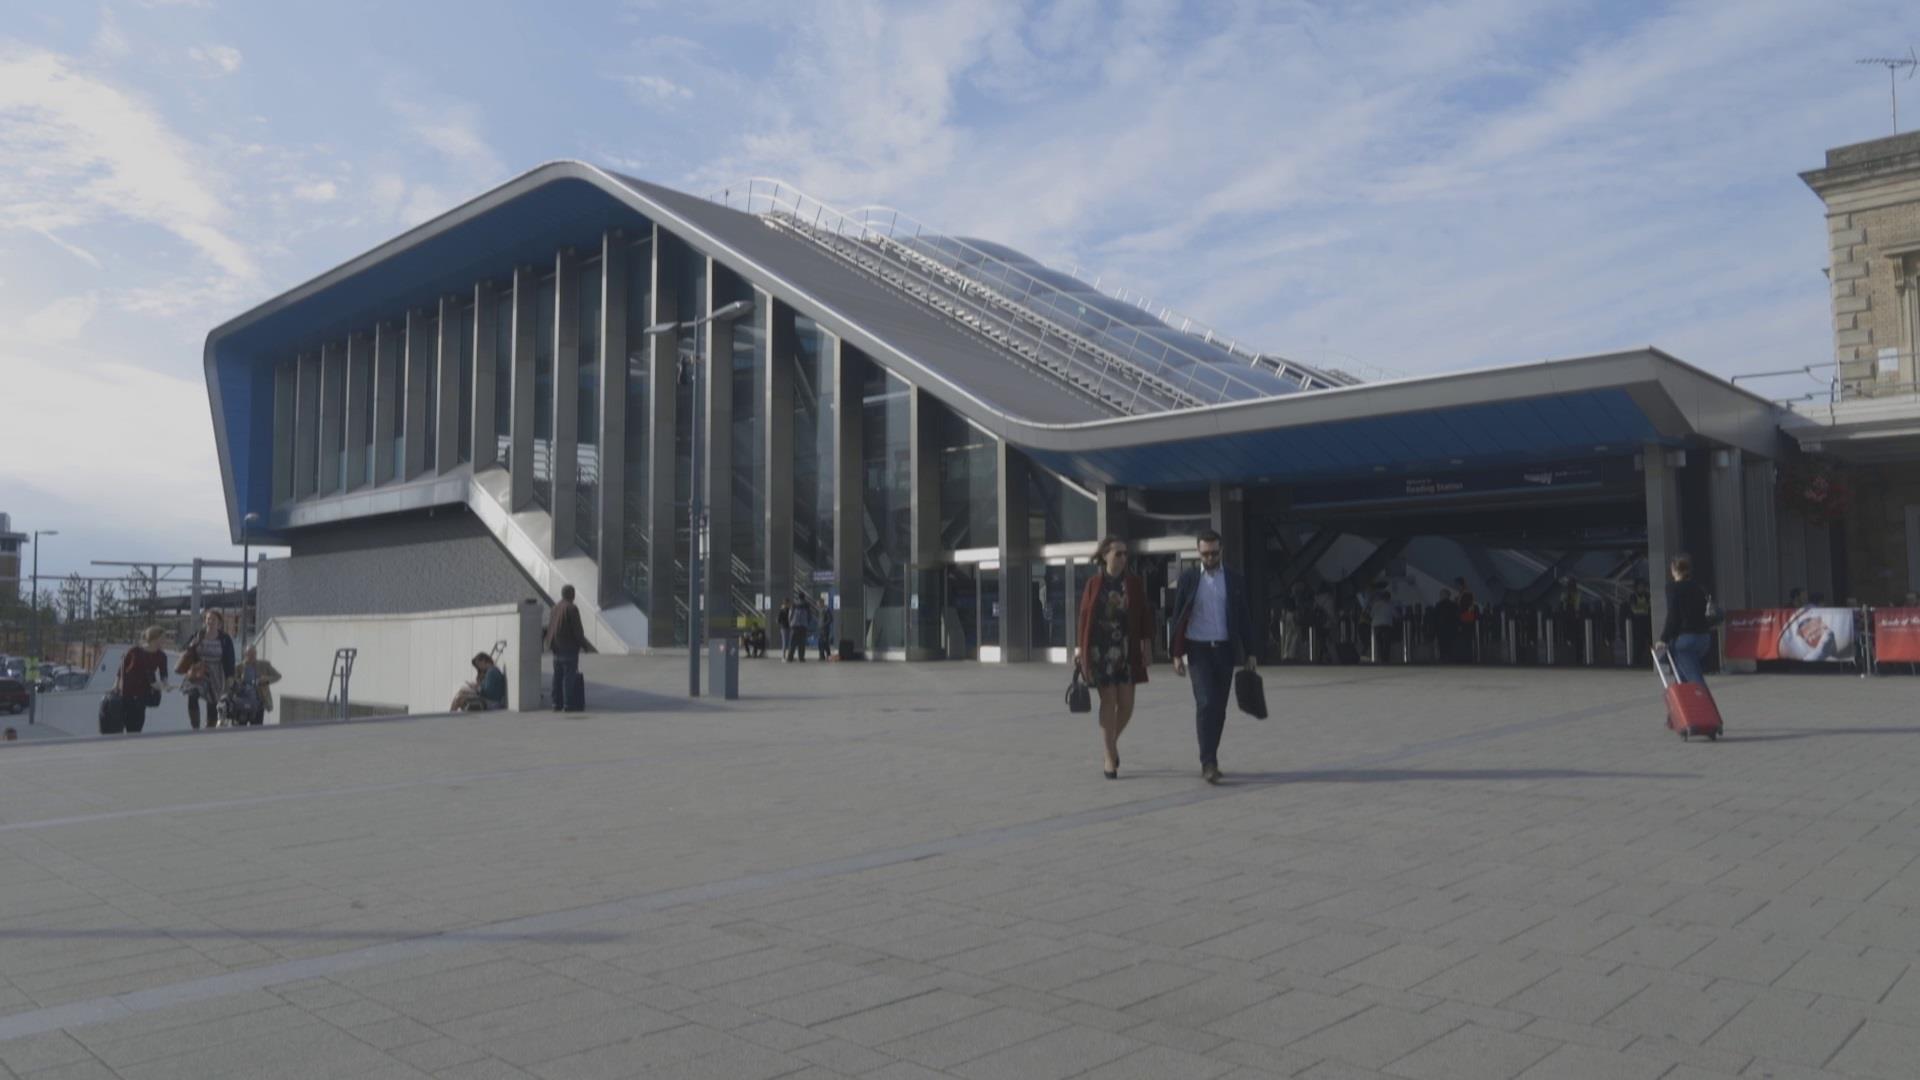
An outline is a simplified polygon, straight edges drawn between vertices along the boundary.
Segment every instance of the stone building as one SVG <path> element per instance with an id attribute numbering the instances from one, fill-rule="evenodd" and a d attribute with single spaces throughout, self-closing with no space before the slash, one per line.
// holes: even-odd
<path id="1" fill-rule="evenodd" d="M 1920 394 L 1915 352 L 1920 349 L 1920 131 L 1828 150 L 1825 167 L 1801 175 L 1825 204 L 1831 253 L 1830 269 L 1836 372 L 1829 400 L 1796 404 L 1801 423 L 1790 428 L 1805 456 L 1793 473 L 1809 484 L 1823 481 L 1843 494 L 1844 512 L 1832 515 L 1833 555 L 1826 576 L 1836 599 L 1851 597 L 1872 605 L 1897 602 L 1920 588 Z M 1790 487 L 1787 503 L 1804 493 Z"/>

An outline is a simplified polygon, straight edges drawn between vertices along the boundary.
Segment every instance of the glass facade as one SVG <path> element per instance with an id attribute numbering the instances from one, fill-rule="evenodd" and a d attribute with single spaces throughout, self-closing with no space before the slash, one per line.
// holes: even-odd
<path id="1" fill-rule="evenodd" d="M 405 422 L 406 356 L 404 326 L 397 324 L 380 336 L 381 355 L 376 368 L 381 378 L 376 393 L 383 403 L 381 410 L 390 410 L 392 417 L 391 461 L 388 471 L 389 479 L 400 479 L 404 477 Z"/>
<path id="2" fill-rule="evenodd" d="M 721 624 L 742 628 L 745 620 L 759 615 L 759 598 L 765 593 L 765 558 L 764 523 L 765 507 L 763 344 L 769 317 L 766 304 L 743 279 L 716 264 L 713 271 L 714 289 L 713 304 L 716 308 L 740 299 L 756 302 L 753 311 L 730 322 L 731 351 L 726 357 L 715 353 L 712 378 L 729 378 L 730 404 L 729 430 L 730 476 L 722 490 L 729 492 L 729 566 L 713 570 L 727 575 L 732 611 L 716 613 Z"/>
<path id="3" fill-rule="evenodd" d="M 422 339 L 425 354 L 415 368 L 425 385 L 419 392 L 424 395 L 423 429 L 420 434 L 424 447 L 424 462 L 429 471 L 436 467 L 438 420 L 438 316 L 425 318 Z"/>
<path id="4" fill-rule="evenodd" d="M 469 463 L 472 457 L 473 389 L 475 358 L 475 341 L 474 308 L 470 302 L 459 309 L 456 340 L 458 377 L 457 434 L 456 458 L 459 463 Z"/>
<path id="5" fill-rule="evenodd" d="M 511 469 L 512 458 L 513 344 L 513 325 L 514 297 L 511 287 L 500 290 L 496 296 L 492 330 L 495 348 L 494 428 L 496 444 L 496 461 L 503 468 Z"/>
<path id="6" fill-rule="evenodd" d="M 324 417 L 318 426 L 321 432 L 322 444 L 317 460 L 332 480 L 331 486 L 334 491 L 344 491 L 347 485 L 344 399 L 347 385 L 347 361 L 344 349 L 324 351 L 322 400 L 326 402 L 329 410 L 340 408 L 339 418 L 330 431 Z"/>
<path id="7" fill-rule="evenodd" d="M 907 383 L 849 349 L 861 364 L 863 473 L 863 591 L 873 646 L 876 650 L 901 650 L 907 647 L 908 574 L 910 563 L 910 491 L 911 469 L 910 395 Z"/>
<path id="8" fill-rule="evenodd" d="M 793 510 L 792 567 L 794 585 L 816 595 L 835 586 L 833 538 L 834 516 L 834 432 L 835 397 L 830 336 L 810 318 L 783 304 L 773 303 L 773 316 L 782 323 L 773 337 L 787 353 L 774 360 L 791 364 L 794 417 L 792 429 L 791 474 Z"/>
<path id="9" fill-rule="evenodd" d="M 1095 499 L 1091 494 L 1071 484 L 1039 465 L 1030 463 L 1027 468 L 1028 508 L 1032 524 L 1029 539 L 1031 545 L 1097 541 L 1097 515 Z"/>
<path id="10" fill-rule="evenodd" d="M 644 613 L 651 610 L 649 563 L 651 528 L 648 464 L 650 391 L 648 334 L 652 293 L 651 242 L 646 239 L 628 248 L 626 313 L 625 406 L 623 511 L 624 515 L 622 581 L 626 596 Z"/>
<path id="11" fill-rule="evenodd" d="M 535 503 L 544 508 L 552 507 L 552 447 L 554 412 L 555 343 L 554 330 L 557 313 L 556 286 L 554 275 L 549 274 L 540 279 L 536 292 L 534 344 L 534 429 L 532 443 L 532 490 Z"/>
<path id="12" fill-rule="evenodd" d="M 687 325 L 709 312 L 707 300 L 708 285 L 707 260 L 676 239 L 664 236 L 661 250 L 663 286 L 672 290 L 676 320 L 682 327 L 673 334 L 678 358 L 675 387 L 674 434 L 673 602 L 672 643 L 683 646 L 688 640 L 687 602 L 689 587 L 691 480 L 693 436 L 694 389 L 691 376 L 696 359 L 705 342 L 705 328 Z"/>
<path id="13" fill-rule="evenodd" d="M 598 557 L 598 505 L 600 474 L 599 441 L 600 318 L 602 310 L 601 261 L 594 258 L 583 263 L 579 269 L 577 402 L 576 425 L 575 541 L 586 555 Z"/>
<path id="14" fill-rule="evenodd" d="M 998 454 L 997 441 L 949 409 L 935 402 L 929 402 L 937 432 L 939 451 L 940 548 L 945 551 L 998 546 Z"/>

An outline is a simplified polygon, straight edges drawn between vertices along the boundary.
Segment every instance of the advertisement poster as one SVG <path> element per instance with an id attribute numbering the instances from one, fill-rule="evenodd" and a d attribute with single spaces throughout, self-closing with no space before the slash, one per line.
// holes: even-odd
<path id="1" fill-rule="evenodd" d="M 1920 608 L 1884 608 L 1874 611 L 1874 653 L 1877 662 L 1920 662 Z"/>
<path id="2" fill-rule="evenodd" d="M 1855 624 L 1857 612 L 1851 608 L 1804 607 L 1797 609 L 1770 609 L 1730 611 L 1722 628 L 1726 653 L 1730 659 L 1783 660 L 1805 662 L 1852 662 L 1855 658 Z"/>

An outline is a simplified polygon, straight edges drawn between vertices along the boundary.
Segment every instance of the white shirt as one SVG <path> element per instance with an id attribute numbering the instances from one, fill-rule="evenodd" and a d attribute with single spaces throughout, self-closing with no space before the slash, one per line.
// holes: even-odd
<path id="1" fill-rule="evenodd" d="M 1220 567 L 1210 571 L 1203 568 L 1199 576 L 1186 636 L 1189 641 L 1212 642 L 1226 642 L 1229 638 L 1227 623 L 1227 599 L 1225 589 L 1225 569 Z"/>

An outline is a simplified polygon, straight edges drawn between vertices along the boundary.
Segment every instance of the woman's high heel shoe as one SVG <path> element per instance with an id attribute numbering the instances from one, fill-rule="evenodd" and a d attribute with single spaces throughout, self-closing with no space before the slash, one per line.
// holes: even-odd
<path id="1" fill-rule="evenodd" d="M 1111 767 L 1105 768 L 1103 771 L 1106 779 L 1117 779 L 1119 763 L 1118 757 L 1114 757 Z"/>

